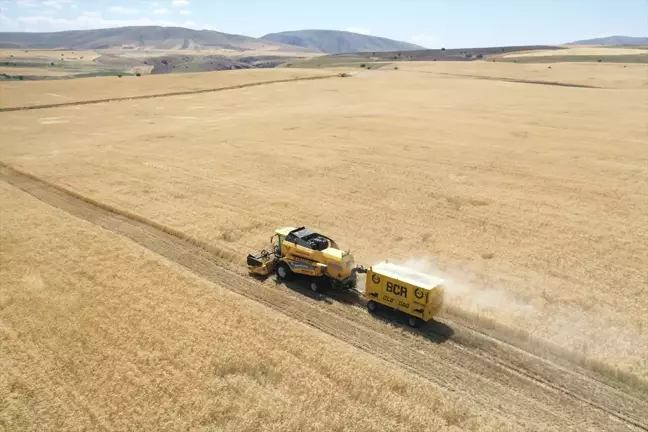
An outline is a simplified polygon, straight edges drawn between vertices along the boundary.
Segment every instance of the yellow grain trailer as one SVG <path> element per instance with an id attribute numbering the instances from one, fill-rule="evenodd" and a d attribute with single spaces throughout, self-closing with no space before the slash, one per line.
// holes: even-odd
<path id="1" fill-rule="evenodd" d="M 367 269 L 365 291 L 365 295 L 368 299 L 367 307 L 370 312 L 375 312 L 380 304 L 405 313 L 408 317 L 407 321 L 410 326 L 415 327 L 422 322 L 427 322 L 440 312 L 443 302 L 444 292 L 443 279 L 428 275 L 409 268 L 386 262 L 382 262 Z"/>

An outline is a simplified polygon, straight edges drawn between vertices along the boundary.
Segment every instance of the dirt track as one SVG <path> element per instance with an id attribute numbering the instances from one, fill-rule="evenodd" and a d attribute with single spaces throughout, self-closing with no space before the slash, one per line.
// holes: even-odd
<path id="1" fill-rule="evenodd" d="M 49 204 L 125 237 L 166 258 L 187 268 L 203 278 L 220 283 L 235 292 L 255 300 L 407 370 L 448 390 L 487 407 L 505 419 L 527 430 L 648 430 L 648 402 L 645 395 L 621 391 L 575 369 L 569 370 L 451 321 L 446 320 L 419 332 L 409 332 L 368 315 L 355 299 L 347 296 L 309 298 L 296 287 L 292 290 L 268 281 L 262 284 L 247 276 L 244 270 L 215 258 L 213 254 L 168 232 L 155 223 L 113 210 L 5 166 L 0 166 L 0 178 Z"/>

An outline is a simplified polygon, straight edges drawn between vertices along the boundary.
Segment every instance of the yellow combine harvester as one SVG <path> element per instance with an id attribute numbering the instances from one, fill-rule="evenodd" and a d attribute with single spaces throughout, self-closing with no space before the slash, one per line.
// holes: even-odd
<path id="1" fill-rule="evenodd" d="M 318 292 L 328 287 L 345 290 L 356 288 L 358 273 L 367 273 L 364 295 L 368 298 L 367 306 L 370 312 L 375 312 L 380 304 L 408 314 L 408 324 L 413 327 L 423 322 L 430 321 L 441 309 L 444 293 L 443 280 L 400 266 L 386 262 L 378 264 L 367 269 L 355 266 L 353 257 L 349 251 L 344 251 L 330 238 L 305 227 L 287 227 L 277 229 L 271 239 L 271 250 L 248 255 L 247 262 L 251 273 L 266 276 L 274 272 L 279 280 L 288 280 L 297 275 L 308 277 L 310 290 Z"/>
<path id="2" fill-rule="evenodd" d="M 314 291 L 320 291 L 328 287 L 347 289 L 354 288 L 356 282 L 354 262 L 351 252 L 341 250 L 333 240 L 323 235 L 304 227 L 297 228 L 288 227 L 277 229 L 271 239 L 272 250 L 248 255 L 247 262 L 252 273 L 260 275 L 267 275 L 274 271 L 280 280 L 289 280 L 296 274 L 310 277 L 310 288 Z"/>

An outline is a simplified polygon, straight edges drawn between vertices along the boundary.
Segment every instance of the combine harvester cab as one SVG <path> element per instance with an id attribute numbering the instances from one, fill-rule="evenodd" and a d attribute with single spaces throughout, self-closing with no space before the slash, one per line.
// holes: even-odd
<path id="1" fill-rule="evenodd" d="M 443 279 L 422 273 L 409 268 L 386 262 L 382 262 L 369 268 L 367 272 L 365 294 L 368 300 L 367 307 L 370 312 L 374 312 L 382 305 L 402 312 L 408 315 L 407 322 L 412 327 L 416 327 L 422 323 L 431 321 L 440 311 L 443 304 L 444 294 Z"/>

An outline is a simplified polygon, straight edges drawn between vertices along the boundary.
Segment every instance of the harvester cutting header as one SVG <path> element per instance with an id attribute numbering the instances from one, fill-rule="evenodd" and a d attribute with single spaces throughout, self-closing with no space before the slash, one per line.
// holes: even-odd
<path id="1" fill-rule="evenodd" d="M 307 278 L 309 287 L 312 291 L 318 292 L 329 288 L 341 290 L 355 290 L 359 273 L 367 273 L 364 292 L 358 291 L 368 299 L 367 306 L 372 313 L 381 305 L 407 313 L 409 325 L 416 326 L 422 321 L 429 321 L 440 311 L 443 300 L 443 280 L 391 263 L 381 263 L 368 269 L 356 265 L 350 251 L 341 250 L 335 241 L 324 235 L 305 227 L 286 227 L 277 229 L 271 239 L 271 249 L 248 255 L 247 263 L 251 273 L 266 276 L 274 272 L 279 280 L 289 280 L 298 275 Z"/>

